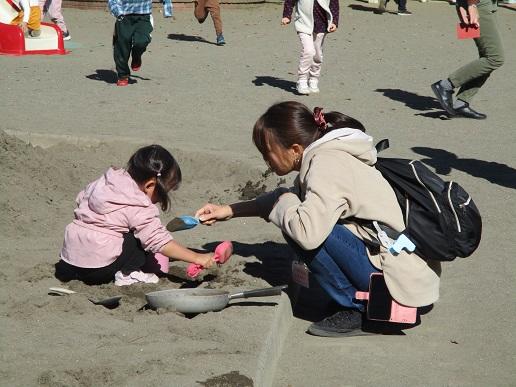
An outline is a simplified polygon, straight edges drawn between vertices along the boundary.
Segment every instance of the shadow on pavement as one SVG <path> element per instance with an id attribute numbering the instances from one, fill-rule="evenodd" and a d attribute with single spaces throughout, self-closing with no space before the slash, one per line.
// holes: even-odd
<path id="1" fill-rule="evenodd" d="M 217 44 L 214 42 L 208 41 L 202 37 L 201 36 L 197 36 L 182 34 L 174 34 L 172 33 L 167 35 L 168 39 L 180 41 L 193 42 L 197 42 L 215 45 Z"/>
<path id="2" fill-rule="evenodd" d="M 415 93 L 410 92 L 398 89 L 377 89 L 374 91 L 382 93 L 385 96 L 393 100 L 401 102 L 411 109 L 422 111 L 422 113 L 417 113 L 414 115 L 429 118 L 445 120 L 452 119 L 441 107 L 438 101 L 433 97 L 425 96 L 421 96 Z"/>
<path id="3" fill-rule="evenodd" d="M 375 14 L 381 14 L 383 13 L 379 12 L 377 6 L 375 7 L 369 7 L 359 4 L 350 4 L 348 7 L 352 9 L 352 10 L 368 12 L 371 12 Z M 397 14 L 397 12 L 389 11 L 385 11 L 384 14 Z"/>
<path id="4" fill-rule="evenodd" d="M 88 75 L 85 77 L 92 80 L 103 81 L 107 83 L 113 84 L 117 82 L 117 74 L 115 71 L 111 70 L 97 69 L 95 73 L 93 74 Z"/>
<path id="5" fill-rule="evenodd" d="M 446 111 L 442 110 L 443 111 L 433 111 L 422 113 L 417 113 L 414 115 L 418 116 L 422 116 L 422 117 L 438 119 L 445 120 L 449 120 L 453 118 L 451 117 L 450 117 Z"/>
<path id="6" fill-rule="evenodd" d="M 254 85 L 259 86 L 267 85 L 285 90 L 286 91 L 291 92 L 297 94 L 296 88 L 296 84 L 295 82 L 282 79 L 276 77 L 268 76 L 256 76 L 255 80 L 252 81 Z"/>
<path id="7" fill-rule="evenodd" d="M 455 154 L 445 150 L 426 147 L 412 147 L 411 149 L 418 154 L 429 157 L 421 160 L 424 163 L 433 167 L 438 174 L 445 175 L 449 174 L 452 169 L 463 171 L 475 177 L 479 177 L 485 179 L 494 184 L 509 188 L 516 189 L 516 170 L 508 165 L 495 162 L 467 158 L 461 159 Z"/>
<path id="8" fill-rule="evenodd" d="M 441 107 L 438 101 L 433 97 L 425 96 L 421 96 L 415 93 L 398 89 L 377 89 L 374 91 L 378 92 L 383 93 L 383 95 L 393 100 L 404 103 L 408 107 L 414 110 L 424 111 L 429 110 L 437 109 L 441 110 Z"/>
<path id="9" fill-rule="evenodd" d="M 118 78 L 116 72 L 112 70 L 97 69 L 95 74 L 91 74 L 86 76 L 86 78 L 93 80 L 105 82 L 109 84 L 116 84 Z M 135 78 L 142 80 L 151 80 L 148 78 L 132 74 L 129 79 L 129 84 L 135 84 L 139 82 Z"/>

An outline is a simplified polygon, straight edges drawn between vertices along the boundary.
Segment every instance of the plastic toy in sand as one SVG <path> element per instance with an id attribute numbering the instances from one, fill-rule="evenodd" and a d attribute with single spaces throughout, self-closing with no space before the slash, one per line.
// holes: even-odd
<path id="1" fill-rule="evenodd" d="M 28 55 L 32 54 L 55 55 L 63 55 L 67 53 L 64 47 L 63 36 L 62 31 L 55 24 L 41 23 L 41 32 L 38 37 L 24 36 L 21 26 L 10 24 L 19 14 L 21 10 L 14 0 L 0 0 L 0 54 L 15 55 Z"/>

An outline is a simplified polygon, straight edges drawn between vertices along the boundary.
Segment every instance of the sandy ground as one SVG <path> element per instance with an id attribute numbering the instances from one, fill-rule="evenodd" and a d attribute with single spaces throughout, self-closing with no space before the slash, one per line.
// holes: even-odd
<path id="1" fill-rule="evenodd" d="M 273 102 L 292 99 L 346 113 L 361 120 L 374 137 L 391 139 L 390 155 L 419 158 L 448 178 L 458 179 L 473 196 L 484 216 L 484 240 L 474 258 L 445 265 L 441 302 L 405 337 L 330 342 L 307 337 L 303 332 L 308 322 L 300 319 L 282 360 L 277 386 L 309 386 L 320 369 L 316 382 L 320 385 L 409 385 L 514 385 L 514 243 L 516 170 L 514 121 L 510 115 L 516 100 L 514 33 L 516 12 L 501 8 L 498 19 L 507 51 L 506 66 L 495 72 L 476 98 L 474 107 L 490 116 L 484 121 L 445 119 L 428 86 L 476 55 L 473 43 L 454 40 L 454 10 L 444 2 L 408 3 L 413 16 L 375 15 L 369 3 L 341 1 L 341 29 L 327 39 L 320 94 L 302 98 L 293 92 L 299 46 L 292 28 L 280 28 L 281 6 L 276 3 L 223 9 L 224 31 L 228 46 L 216 47 L 211 21 L 199 26 L 189 11 L 177 11 L 174 20 L 165 20 L 155 11 L 156 29 L 142 68 L 128 88 L 115 88 L 110 41 L 114 21 L 107 12 L 64 9 L 72 38 L 69 56 L 1 57 L 0 152 L 0 248 L 2 260 L 0 303 L 0 386 L 170 385 L 175 386 L 253 385 L 253 366 L 277 299 L 266 299 L 187 319 L 172 312 L 145 309 L 144 293 L 150 290 L 194 286 L 234 289 L 254 288 L 286 282 L 285 271 L 290 254 L 276 228 L 259 220 L 239 219 L 210 229 L 202 228 L 176 234 L 177 240 L 196 248 L 212 249 L 218 240 L 233 239 L 237 253 L 227 265 L 208 274 L 200 284 L 185 281 L 182 264 L 174 264 L 171 274 L 157 284 L 118 289 L 114 286 L 87 287 L 77 282 L 66 285 L 80 293 L 69 297 L 50 297 L 47 288 L 61 284 L 52 276 L 65 225 L 70 221 L 76 192 L 111 165 L 123 165 L 138 145 L 155 142 L 168 146 L 180 161 L 184 177 L 182 188 L 173 195 L 173 209 L 163 219 L 193 211 L 208 200 L 224 202 L 238 200 L 247 182 L 258 190 L 264 185 L 270 189 L 281 183 L 276 176 L 264 176 L 265 165 L 249 140 L 254 120 Z M 122 305 L 113 311 L 91 304 L 86 297 L 105 297 L 122 293 Z M 362 375 L 363 359 L 373 357 L 378 364 L 370 368 L 391 370 L 389 376 Z M 332 353 L 350 357 L 341 371 L 335 372 Z M 41 147 L 30 146 L 18 138 L 28 139 Z M 393 347 L 400 356 L 389 356 Z"/>

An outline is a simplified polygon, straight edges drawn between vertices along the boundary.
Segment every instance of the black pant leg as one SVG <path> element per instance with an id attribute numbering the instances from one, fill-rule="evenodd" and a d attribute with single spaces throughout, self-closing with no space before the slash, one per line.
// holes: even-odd
<path id="1" fill-rule="evenodd" d="M 55 274 L 56 278 L 63 282 L 68 282 L 72 280 L 79 280 L 89 285 L 96 285 L 108 283 L 113 281 L 116 272 L 120 271 L 125 275 L 138 270 L 146 263 L 148 253 L 144 251 L 139 240 L 135 238 L 134 233 L 130 232 L 123 235 L 123 240 L 122 251 L 120 255 L 114 262 L 107 266 L 99 268 L 82 268 L 71 265 L 61 260 L 55 266 L 56 271 Z"/>

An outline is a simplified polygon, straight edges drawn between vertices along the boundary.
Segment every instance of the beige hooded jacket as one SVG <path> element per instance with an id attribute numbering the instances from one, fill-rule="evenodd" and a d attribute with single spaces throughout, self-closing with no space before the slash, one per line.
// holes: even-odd
<path id="1" fill-rule="evenodd" d="M 392 189 L 388 183 L 373 166 L 376 161 L 376 152 L 373 142 L 373 138 L 358 130 L 346 128 L 340 128 L 331 131 L 305 149 L 299 174 L 295 181 L 294 187 L 288 190 L 280 188 L 257 198 L 257 203 L 263 216 L 279 227 L 305 250 L 315 249 L 325 241 L 336 223 L 341 223 L 361 239 L 365 241 L 375 241 L 370 231 L 354 222 L 350 217 L 366 220 L 375 220 L 401 232 L 404 228 L 402 213 Z M 375 254 L 368 249 L 370 260 L 374 266 L 383 271 L 387 285 L 391 294 L 399 303 L 409 306 L 423 306 L 433 304 L 439 297 L 440 263 L 435 261 L 427 261 L 414 254 L 403 252 L 395 257 L 381 246 L 380 253 Z"/>

